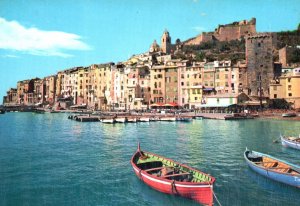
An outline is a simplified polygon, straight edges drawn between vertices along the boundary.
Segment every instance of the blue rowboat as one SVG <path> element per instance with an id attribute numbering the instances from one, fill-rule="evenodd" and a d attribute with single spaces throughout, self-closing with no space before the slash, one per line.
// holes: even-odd
<path id="1" fill-rule="evenodd" d="M 300 149 L 300 137 L 291 137 L 280 135 L 282 145 L 285 146 L 297 149 Z"/>
<path id="2" fill-rule="evenodd" d="M 296 165 L 287 162 L 273 157 L 272 156 L 261 153 L 254 151 L 249 151 L 246 147 L 246 151 L 244 153 L 244 157 L 249 167 L 256 172 L 264 176 L 273 180 L 293 186 L 300 188 L 300 167 Z"/>

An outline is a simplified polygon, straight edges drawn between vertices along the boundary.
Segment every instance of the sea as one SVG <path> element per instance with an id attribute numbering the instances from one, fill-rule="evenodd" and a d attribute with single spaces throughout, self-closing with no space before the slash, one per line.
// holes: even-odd
<path id="1" fill-rule="evenodd" d="M 261 119 L 233 121 L 201 119 L 190 122 L 159 122 L 116 124 L 111 125 L 98 122 L 79 122 L 67 119 L 69 114 L 63 113 L 36 114 L 30 113 L 17 113 L 11 112 L 0 116 L 0 205 L 10 205 L 14 206 L 23 205 L 33 206 L 38 205 L 90 205 L 113 206 L 192 206 L 200 205 L 192 200 L 176 196 L 164 194 L 154 190 L 139 180 L 134 173 L 129 160 L 136 150 L 139 141 L 143 150 L 149 151 L 172 159 L 198 169 L 215 177 L 214 192 L 217 198 L 213 204 L 227 206 L 238 205 L 280 206 L 284 205 L 295 206 L 300 206 L 300 189 L 270 180 L 254 172 L 247 166 L 243 156 L 245 148 L 272 155 L 300 166 L 300 151 L 284 147 L 279 143 L 274 143 L 281 134 L 298 136 L 300 132 L 300 121 L 265 120 Z"/>

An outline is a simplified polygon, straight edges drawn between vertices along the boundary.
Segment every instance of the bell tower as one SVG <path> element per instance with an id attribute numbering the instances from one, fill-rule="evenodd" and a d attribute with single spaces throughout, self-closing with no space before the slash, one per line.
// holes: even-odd
<path id="1" fill-rule="evenodd" d="M 165 30 L 161 38 L 161 49 L 163 53 L 169 54 L 171 51 L 171 38 L 168 31 L 166 30 Z"/>

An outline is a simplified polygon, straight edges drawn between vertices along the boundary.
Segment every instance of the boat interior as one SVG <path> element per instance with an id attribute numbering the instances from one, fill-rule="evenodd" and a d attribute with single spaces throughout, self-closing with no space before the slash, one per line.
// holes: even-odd
<path id="1" fill-rule="evenodd" d="M 137 156 L 136 159 L 136 165 L 142 170 L 154 176 L 164 178 L 169 180 L 173 180 L 183 182 L 192 182 L 196 183 L 207 182 L 211 181 L 211 178 L 207 175 L 203 173 L 199 172 L 195 170 L 192 170 L 179 164 L 175 163 L 172 161 L 152 154 L 146 153 L 143 152 L 142 154 Z"/>
<path id="2" fill-rule="evenodd" d="M 288 136 L 290 137 L 284 137 L 288 140 L 293 141 L 298 143 L 299 142 L 300 144 L 300 138 L 296 137 Z"/>
<path id="3" fill-rule="evenodd" d="M 287 173 L 295 175 L 299 175 L 300 173 L 299 169 L 291 167 L 288 165 L 282 162 L 280 162 L 274 159 L 264 156 L 256 156 L 251 154 L 249 150 L 246 157 L 252 162 L 259 166 L 266 168 L 266 169 L 282 173 Z"/>

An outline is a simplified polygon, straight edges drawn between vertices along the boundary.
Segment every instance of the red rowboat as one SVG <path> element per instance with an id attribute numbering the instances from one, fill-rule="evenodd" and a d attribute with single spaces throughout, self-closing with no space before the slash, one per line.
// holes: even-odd
<path id="1" fill-rule="evenodd" d="M 182 196 L 188 198 L 192 199 L 202 204 L 207 205 L 213 205 L 213 185 L 215 178 L 196 169 L 194 169 L 186 165 L 181 164 L 170 159 L 148 152 L 140 150 L 140 145 L 138 145 L 138 149 L 131 159 L 131 164 L 138 178 L 154 189 L 164 193 Z"/>

